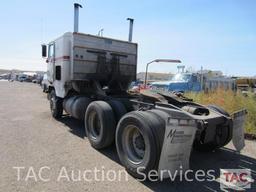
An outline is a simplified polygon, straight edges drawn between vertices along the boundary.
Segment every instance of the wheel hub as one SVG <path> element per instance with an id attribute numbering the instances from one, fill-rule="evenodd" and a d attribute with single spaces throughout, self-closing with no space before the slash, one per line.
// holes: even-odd
<path id="1" fill-rule="evenodd" d="M 134 142 L 134 146 L 140 150 L 145 150 L 145 144 L 143 138 L 141 134 L 140 134 L 136 136 L 135 135 Z"/>
<path id="2" fill-rule="evenodd" d="M 125 150 L 129 160 L 136 164 L 139 163 L 143 160 L 145 153 L 145 142 L 143 136 L 140 131 L 139 128 L 133 125 L 128 125 L 124 134 L 123 140 L 123 144 L 124 150 Z"/>

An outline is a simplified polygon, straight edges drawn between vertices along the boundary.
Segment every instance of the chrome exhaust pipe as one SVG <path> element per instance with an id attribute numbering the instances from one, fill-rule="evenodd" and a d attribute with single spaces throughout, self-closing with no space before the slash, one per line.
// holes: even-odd
<path id="1" fill-rule="evenodd" d="M 83 8 L 82 7 L 80 4 L 76 3 L 74 3 L 74 32 L 78 32 L 79 26 L 79 8 Z"/>
<path id="2" fill-rule="evenodd" d="M 132 42 L 133 30 L 133 25 L 134 19 L 130 18 L 128 18 L 126 19 L 130 21 L 129 28 L 129 32 L 128 41 L 131 42 Z"/>

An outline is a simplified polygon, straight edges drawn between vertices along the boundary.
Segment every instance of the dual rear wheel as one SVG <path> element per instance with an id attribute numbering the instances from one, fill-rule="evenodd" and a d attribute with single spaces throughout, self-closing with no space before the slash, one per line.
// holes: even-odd
<path id="1" fill-rule="evenodd" d="M 113 143 L 115 138 L 115 136 L 116 126 L 121 117 L 127 113 L 126 109 L 122 103 L 117 100 L 111 100 L 106 102 L 104 101 L 97 101 L 91 102 L 87 108 L 85 115 L 84 121 L 85 125 L 85 130 L 88 138 L 92 146 L 97 149 L 101 149 L 107 147 Z"/>
<path id="2" fill-rule="evenodd" d="M 87 137 L 93 148 L 100 149 L 110 146 L 115 141 L 119 159 L 129 173 L 135 177 L 140 178 L 151 170 L 157 170 L 164 136 L 165 126 L 165 121 L 167 114 L 159 110 L 139 111 L 134 111 L 127 113 L 127 110 L 121 102 L 117 100 L 112 100 L 110 101 L 94 101 L 89 104 L 86 110 L 84 120 Z M 56 96 L 54 90 L 50 94 L 50 104 L 52 115 L 53 117 L 57 118 L 61 117 L 63 110 L 62 100 Z M 137 171 L 141 167 L 140 173 Z"/>
<path id="3" fill-rule="evenodd" d="M 114 139 L 115 129 L 115 125 L 116 123 L 113 111 L 110 105 L 107 103 L 103 101 L 93 101 L 95 102 L 90 103 L 86 111 L 85 116 L 85 129 L 87 136 L 88 139 L 93 147 L 97 149 L 101 149 L 111 145 Z"/>
<path id="4" fill-rule="evenodd" d="M 162 147 L 165 129 L 165 123 L 164 118 L 168 115 L 162 111 L 154 110 L 149 111 L 134 111 L 127 114 L 122 118 L 118 124 L 116 132 L 116 146 L 119 158 L 121 162 L 125 167 L 128 172 L 132 175 L 137 178 L 141 178 L 148 174 L 149 171 L 154 170 L 158 170 L 158 166 Z"/>
<path id="5" fill-rule="evenodd" d="M 97 149 L 101 149 L 109 146 L 115 141 L 116 146 L 119 158 L 122 164 L 130 174 L 137 178 L 141 178 L 143 174 L 147 174 L 151 170 L 157 170 L 159 162 L 162 145 L 165 129 L 165 120 L 168 115 L 164 112 L 158 110 L 140 111 L 135 111 L 127 113 L 122 103 L 116 100 L 112 100 L 111 102 L 97 101 L 92 102 L 88 107 L 85 114 L 85 128 L 88 140 L 92 146 Z M 140 172 L 137 171 L 141 168 Z"/>

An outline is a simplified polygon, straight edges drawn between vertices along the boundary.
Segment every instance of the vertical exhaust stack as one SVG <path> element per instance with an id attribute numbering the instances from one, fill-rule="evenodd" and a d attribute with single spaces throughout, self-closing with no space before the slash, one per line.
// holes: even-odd
<path id="1" fill-rule="evenodd" d="M 82 7 L 80 4 L 76 3 L 74 3 L 74 32 L 78 33 L 76 32 L 78 32 L 79 24 L 79 8 L 83 8 Z"/>
<path id="2" fill-rule="evenodd" d="M 132 42 L 133 30 L 133 25 L 134 19 L 130 18 L 128 18 L 126 19 L 130 21 L 129 28 L 129 32 L 128 41 L 131 42 Z"/>

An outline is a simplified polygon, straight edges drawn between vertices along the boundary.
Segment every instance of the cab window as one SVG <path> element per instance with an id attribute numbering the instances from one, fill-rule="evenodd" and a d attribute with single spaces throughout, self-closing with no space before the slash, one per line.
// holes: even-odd
<path id="1" fill-rule="evenodd" d="M 54 55 L 54 44 L 50 44 L 49 47 L 49 48 L 48 54 L 49 52 L 48 56 L 50 57 L 53 57 Z"/>

